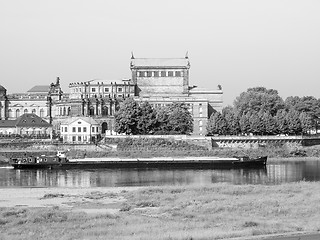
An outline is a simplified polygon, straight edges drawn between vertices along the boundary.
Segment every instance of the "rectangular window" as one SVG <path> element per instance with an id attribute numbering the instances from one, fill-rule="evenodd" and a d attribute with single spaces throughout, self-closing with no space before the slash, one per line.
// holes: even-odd
<path id="1" fill-rule="evenodd" d="M 161 71 L 161 77 L 166 77 L 166 71 Z"/>
<path id="2" fill-rule="evenodd" d="M 78 127 L 78 132 L 81 132 L 81 127 Z"/>
<path id="3" fill-rule="evenodd" d="M 97 133 L 99 128 L 97 127 L 96 127 L 96 131 Z"/>
<path id="4" fill-rule="evenodd" d="M 173 71 L 168 71 L 168 75 L 169 77 L 173 77 Z"/>
<path id="5" fill-rule="evenodd" d="M 147 77 L 152 77 L 152 71 L 147 71 Z"/>
<path id="6" fill-rule="evenodd" d="M 118 90 L 118 92 L 122 92 L 123 89 L 119 87 Z"/>
<path id="7" fill-rule="evenodd" d="M 175 76 L 177 77 L 181 77 L 181 71 L 175 71 Z"/>
<path id="8" fill-rule="evenodd" d="M 93 126 L 92 128 L 92 132 L 96 132 L 94 131 L 95 129 Z"/>
<path id="9" fill-rule="evenodd" d="M 96 88 L 91 88 L 91 90 L 92 92 L 96 92 Z"/>
<path id="10" fill-rule="evenodd" d="M 141 71 L 139 73 L 139 77 L 144 77 L 145 76 L 145 72 Z"/>
<path id="11" fill-rule="evenodd" d="M 81 136 L 78 136 L 78 141 L 81 142 Z"/>
<path id="12" fill-rule="evenodd" d="M 83 132 L 87 132 L 87 128 L 85 127 L 83 127 Z"/>
<path id="13" fill-rule="evenodd" d="M 158 71 L 154 71 L 154 77 L 159 77 L 159 72 Z"/>
<path id="14" fill-rule="evenodd" d="M 68 132 L 68 128 L 66 126 L 65 128 L 65 132 Z"/>
<path id="15" fill-rule="evenodd" d="M 72 138 L 73 143 L 74 142 L 76 141 L 76 137 L 74 135 Z"/>
<path id="16" fill-rule="evenodd" d="M 109 92 L 109 88 L 105 88 L 105 92 Z"/>
<path id="17" fill-rule="evenodd" d="M 72 130 L 72 132 L 76 132 L 76 127 L 73 127 Z"/>

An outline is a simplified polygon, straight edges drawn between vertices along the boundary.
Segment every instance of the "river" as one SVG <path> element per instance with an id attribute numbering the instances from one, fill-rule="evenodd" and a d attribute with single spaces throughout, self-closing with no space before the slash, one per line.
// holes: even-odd
<path id="1" fill-rule="evenodd" d="M 0 188 L 13 187 L 107 187 L 130 186 L 152 186 L 175 185 L 203 185 L 221 182 L 227 182 L 233 184 L 277 184 L 290 182 L 307 181 L 320 181 L 320 161 L 294 161 L 292 162 L 274 162 L 268 163 L 266 168 L 260 169 L 236 169 L 228 170 L 204 169 L 200 170 L 190 169 L 110 169 L 88 170 L 16 170 L 10 167 L 0 167 Z"/>

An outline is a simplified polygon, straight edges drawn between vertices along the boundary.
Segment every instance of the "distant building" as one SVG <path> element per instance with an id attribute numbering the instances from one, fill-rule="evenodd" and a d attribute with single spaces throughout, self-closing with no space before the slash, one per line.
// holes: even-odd
<path id="1" fill-rule="evenodd" d="M 26 113 L 14 120 L 0 120 L 0 134 L 3 135 L 10 135 L 15 134 L 23 136 L 41 136 L 52 137 L 52 125 L 47 122 L 46 121 L 35 114 L 30 113 L 28 114 Z"/>
<path id="2" fill-rule="evenodd" d="M 27 93 L 7 94 L 5 88 L 0 85 L 0 120 L 13 120 L 19 118 L 22 114 L 31 113 L 35 114 L 53 124 L 54 131 L 63 135 L 61 126 L 68 121 L 70 117 L 90 117 L 98 124 L 100 133 L 108 135 L 115 134 L 113 130 L 114 122 L 114 115 L 121 103 L 125 98 L 132 97 L 139 102 L 147 101 L 156 108 L 177 102 L 183 102 L 188 106 L 194 120 L 194 127 L 193 134 L 200 135 L 206 135 L 206 126 L 208 119 L 213 112 L 222 110 L 222 101 L 223 92 L 220 85 L 216 90 L 212 90 L 189 85 L 189 74 L 190 64 L 188 56 L 184 58 L 136 58 L 132 55 L 130 64 L 131 74 L 131 79 L 115 80 L 104 80 L 98 79 L 81 82 L 74 82 L 69 84 L 69 93 L 63 93 L 60 86 L 60 79 L 48 86 L 44 85 L 36 86 L 30 89 Z"/>
<path id="3" fill-rule="evenodd" d="M 89 143 L 94 142 L 99 138 L 101 131 L 100 127 L 101 128 L 100 124 L 90 117 L 70 117 L 61 123 L 60 128 L 60 136 L 62 137 L 63 141 L 63 142 L 82 143 Z"/>

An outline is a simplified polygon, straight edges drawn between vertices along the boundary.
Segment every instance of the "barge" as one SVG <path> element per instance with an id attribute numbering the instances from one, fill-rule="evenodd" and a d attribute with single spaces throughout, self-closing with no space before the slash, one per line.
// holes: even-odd
<path id="1" fill-rule="evenodd" d="M 11 158 L 9 163 L 16 169 L 42 169 L 40 168 L 49 169 L 88 169 L 111 168 L 214 168 L 258 168 L 265 167 L 267 162 L 267 156 L 255 158 L 243 157 L 222 158 L 220 157 L 169 157 L 147 158 L 93 158 L 71 159 L 66 157 L 65 153 L 59 152 L 55 155 L 25 155 L 21 157 Z"/>

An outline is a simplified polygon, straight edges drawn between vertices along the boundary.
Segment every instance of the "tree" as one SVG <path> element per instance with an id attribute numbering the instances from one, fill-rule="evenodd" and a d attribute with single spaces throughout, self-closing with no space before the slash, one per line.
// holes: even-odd
<path id="1" fill-rule="evenodd" d="M 250 124 L 249 120 L 250 116 L 250 113 L 246 113 L 248 114 L 243 114 L 240 118 L 239 122 L 240 128 L 242 134 L 249 134 L 250 132 Z"/>
<path id="2" fill-rule="evenodd" d="M 227 107 L 222 110 L 222 114 L 226 121 L 227 126 L 226 133 L 226 134 L 235 135 L 239 134 L 240 132 L 240 127 L 238 115 L 235 112 L 233 108 Z"/>
<path id="3" fill-rule="evenodd" d="M 234 106 L 240 116 L 247 113 L 252 111 L 257 112 L 269 112 L 273 117 L 277 112 L 277 111 L 284 108 L 285 106 L 282 98 L 279 96 L 277 91 L 273 89 L 267 89 L 264 87 L 256 87 L 254 88 L 249 88 L 246 92 L 242 92 L 239 97 L 238 96 L 234 102 Z"/>
<path id="4" fill-rule="evenodd" d="M 265 112 L 262 117 L 262 121 L 264 122 L 265 130 L 265 134 L 268 135 L 272 135 L 276 133 L 277 131 L 277 126 L 276 122 L 274 118 L 269 112 Z"/>
<path id="5" fill-rule="evenodd" d="M 275 117 L 275 119 L 277 127 L 277 133 L 282 134 L 286 134 L 288 133 L 288 129 L 287 116 L 286 118 L 287 112 L 285 110 L 282 110 L 278 111 Z"/>
<path id="6" fill-rule="evenodd" d="M 137 127 L 138 121 L 140 117 L 140 108 L 137 102 L 132 99 L 133 98 L 127 98 L 122 104 L 119 108 L 119 109 L 115 114 L 115 131 L 119 133 L 132 134 L 138 134 L 138 131 L 139 132 Z"/>
<path id="7" fill-rule="evenodd" d="M 156 112 L 154 108 L 148 103 L 150 102 L 142 102 L 144 103 L 140 104 L 140 116 L 138 120 L 137 125 L 138 133 L 141 134 L 150 134 L 154 133 L 156 127 L 157 121 L 156 116 Z"/>
<path id="8" fill-rule="evenodd" d="M 249 118 L 250 132 L 257 135 L 261 135 L 265 130 L 264 124 L 261 118 L 260 117 L 261 114 L 255 113 L 253 113 Z"/>
<path id="9" fill-rule="evenodd" d="M 301 113 L 300 113 L 299 117 L 301 124 L 301 131 L 302 133 L 307 134 L 312 128 L 312 120 L 311 118 L 307 113 L 303 112 Z"/>
<path id="10" fill-rule="evenodd" d="M 157 117 L 157 130 L 156 128 L 157 133 L 164 134 L 190 134 L 193 130 L 193 119 L 188 107 L 183 103 L 174 103 L 170 105 L 160 108 L 157 112 L 156 119 Z"/>
<path id="11" fill-rule="evenodd" d="M 290 109 L 287 114 L 286 117 L 287 124 L 288 128 L 288 133 L 292 135 L 296 135 L 301 133 L 302 129 L 301 126 L 300 118 L 300 113 L 297 111 L 293 109 Z"/>
<path id="12" fill-rule="evenodd" d="M 223 116 L 220 112 L 215 112 L 217 113 L 212 114 L 209 119 L 207 125 L 207 135 L 211 136 L 212 135 L 218 134 L 219 135 L 225 135 L 227 131 L 227 125 L 226 121 Z"/>

